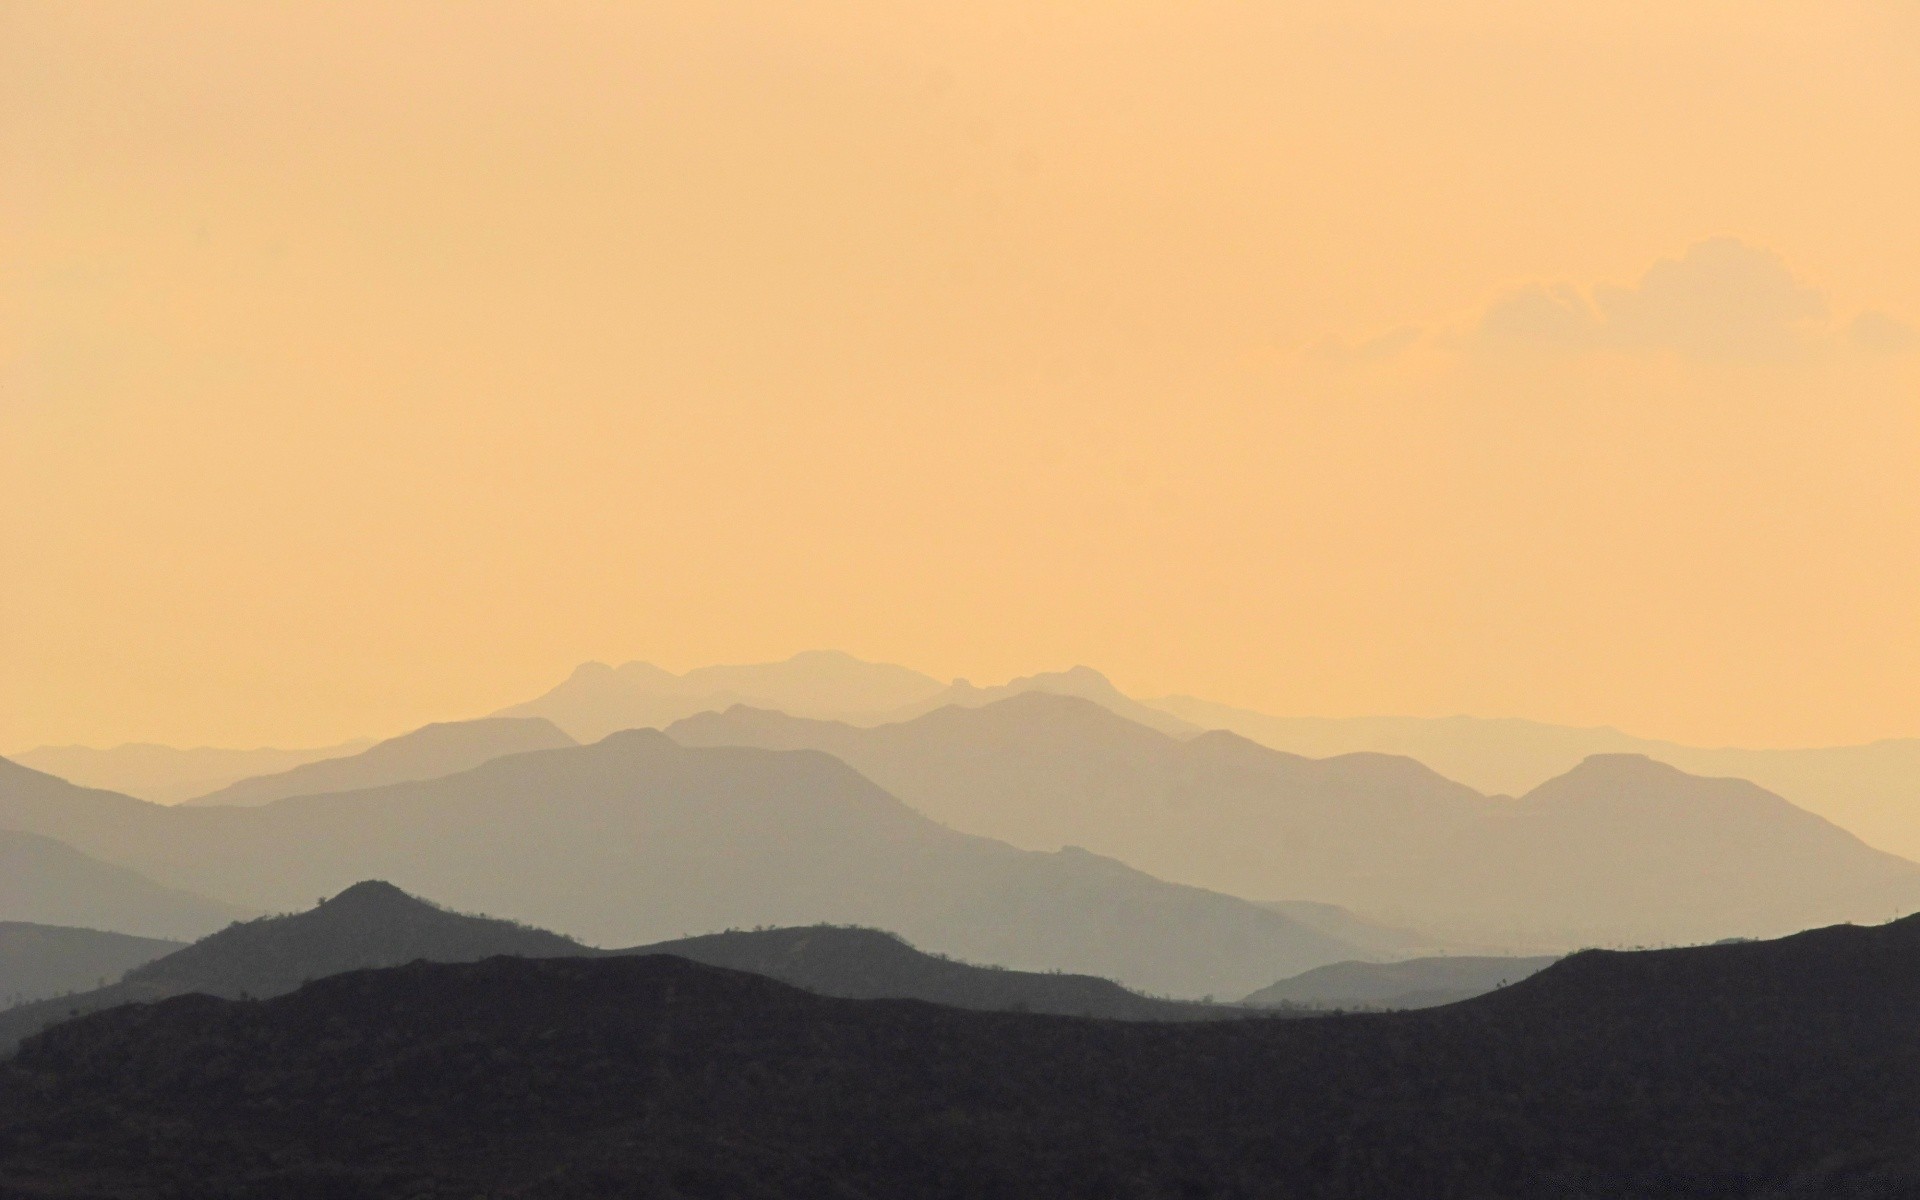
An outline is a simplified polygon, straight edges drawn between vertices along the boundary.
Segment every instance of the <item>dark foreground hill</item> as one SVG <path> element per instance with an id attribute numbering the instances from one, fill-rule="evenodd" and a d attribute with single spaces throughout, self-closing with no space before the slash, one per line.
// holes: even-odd
<path id="1" fill-rule="evenodd" d="M 127 971 L 181 947 L 178 941 L 146 938 L 83 928 L 7 921 L 0 923 L 0 1008 L 94 987 L 118 978 Z"/>
<path id="2" fill-rule="evenodd" d="M 1638 1195 L 1673 1200 L 1791 1195 L 1910 1196 L 1920 1090 L 1920 920 L 1880 927 L 1827 929 L 1772 942 L 1635 953 L 1585 952 L 1488 997 L 1422 1012 L 1273 1021 L 1137 1024 L 816 997 L 771 981 L 662 956 L 412 966 L 337 976 L 268 1002 L 235 1002 L 195 996 L 97 1014 L 37 1036 L 0 1075 L 0 1194 L 362 1197 L 408 1195 L 834 1197 L 1493 1197 L 1579 1200 Z"/>
<path id="3" fill-rule="evenodd" d="M 1324 965 L 1279 981 L 1247 996 L 1242 1003 L 1255 1006 L 1295 1006 L 1324 1009 L 1415 1009 L 1447 1004 L 1478 996 L 1531 976 L 1555 962 L 1559 956 L 1476 956 L 1458 955 L 1414 958 L 1390 963 L 1348 962 Z"/>

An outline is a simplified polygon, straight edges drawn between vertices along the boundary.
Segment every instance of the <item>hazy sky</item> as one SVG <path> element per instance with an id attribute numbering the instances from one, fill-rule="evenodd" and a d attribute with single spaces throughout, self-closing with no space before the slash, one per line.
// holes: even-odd
<path id="1" fill-rule="evenodd" d="M 1522 715 L 1705 742 L 1801 744 L 1920 734 L 1920 12 L 1914 0 L 968 3 L 85 4 L 0 0 L 0 751 L 46 742 L 317 743 L 482 712 L 544 690 L 579 660 L 747 661 L 829 646 L 981 681 L 1086 661 L 1138 695 L 1182 691 L 1276 712 Z"/>

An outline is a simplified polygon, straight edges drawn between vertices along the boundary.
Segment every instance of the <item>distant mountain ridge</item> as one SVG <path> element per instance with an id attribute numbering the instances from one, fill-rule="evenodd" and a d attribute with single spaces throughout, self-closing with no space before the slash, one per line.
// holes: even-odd
<path id="1" fill-rule="evenodd" d="M 1318 963 L 1371 956 L 1368 951 L 1292 918 L 1219 892 L 1167 883 L 1108 858 L 1078 850 L 1035 854 L 940 826 L 824 753 L 688 748 L 655 731 L 627 731 L 588 746 L 507 755 L 455 776 L 352 792 L 291 798 L 260 807 L 163 807 L 76 788 L 18 767 L 0 767 L 0 823 L 36 828 L 166 880 L 184 880 L 264 909 L 289 909 L 360 879 L 382 878 L 465 910 L 506 914 L 600 944 L 635 944 L 715 929 L 826 923 L 886 928 L 925 949 L 980 963 L 1098 975 L 1152 994 L 1234 996 Z"/>
<path id="2" fill-rule="evenodd" d="M 669 736 L 691 745 L 818 749 L 840 758 L 910 804 L 957 828 L 1035 849 L 1074 844 L 1133 863 L 1161 877 L 1261 899 L 1309 899 L 1337 904 L 1367 916 L 1489 946 L 1544 950 L 1588 945 L 1710 941 L 1729 935 L 1773 935 L 1838 920 L 1879 919 L 1920 908 L 1920 865 L 1872 849 L 1829 822 L 1743 781 L 1701 779 L 1637 756 L 1595 756 L 1518 800 L 1485 797 L 1407 758 L 1369 753 L 1308 760 L 1217 731 L 1182 740 L 1129 722 L 1099 704 L 1073 697 L 1028 692 L 976 709 L 949 707 L 892 726 L 860 727 L 744 708 L 689 718 L 668 728 Z"/>
<path id="3" fill-rule="evenodd" d="M 539 698 L 501 710 L 496 717 L 545 717 L 585 743 L 624 729 L 661 727 L 690 714 L 740 703 L 754 703 L 804 715 L 877 718 L 938 694 L 945 684 L 904 667 L 866 662 L 837 651 L 811 651 L 777 663 L 702 667 L 677 675 L 647 663 L 631 662 L 616 668 L 600 663 L 582 664 L 567 680 Z"/>
<path id="4" fill-rule="evenodd" d="M 495 718 L 431 724 L 376 744 L 356 754 L 306 763 L 279 773 L 241 780 L 208 794 L 184 801 L 190 805 L 260 805 L 295 796 L 354 790 L 439 777 L 463 771 L 503 755 L 577 745 L 575 741 L 554 724 L 541 718 Z"/>

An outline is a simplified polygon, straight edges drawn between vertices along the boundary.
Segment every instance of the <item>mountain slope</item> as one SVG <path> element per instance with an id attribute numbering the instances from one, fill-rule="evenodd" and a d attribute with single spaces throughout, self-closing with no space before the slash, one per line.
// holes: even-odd
<path id="1" fill-rule="evenodd" d="M 134 968 L 182 947 L 179 941 L 144 938 L 89 929 L 0 920 L 0 1011 L 20 1004 L 100 986 Z"/>
<path id="2" fill-rule="evenodd" d="M 1390 963 L 1346 962 L 1317 967 L 1254 992 L 1241 1002 L 1253 1006 L 1299 1006 L 1328 1009 L 1416 1009 L 1451 1003 L 1477 996 L 1527 977 L 1558 961 L 1557 956 L 1445 956 L 1410 959 Z"/>
<path id="3" fill-rule="evenodd" d="M 491 718 L 431 725 L 379 743 L 357 754 L 303 764 L 279 773 L 244 779 L 186 802 L 193 805 L 261 805 L 292 796 L 361 789 L 401 782 L 434 778 L 463 771 L 502 755 L 574 745 L 574 741 L 551 722 L 537 718 Z"/>
<path id="4" fill-rule="evenodd" d="M 148 937 L 181 938 L 199 936 L 247 914 L 245 910 L 181 889 L 162 885 L 131 869 L 98 860 L 52 838 L 0 828 L 0 920 L 105 930 Z"/>
<path id="5" fill-rule="evenodd" d="M 1222 731 L 1180 740 L 1134 724 L 1086 700 L 1030 692 L 977 709 L 947 708 L 898 725 L 864 728 L 742 708 L 688 718 L 667 732 L 685 744 L 815 748 L 834 754 L 925 813 L 959 828 L 1038 849 L 1070 843 L 1122 859 L 1162 877 L 1263 899 L 1311 899 L 1486 945 L 1542 950 L 1605 943 L 1708 941 L 1731 935 L 1771 935 L 1838 920 L 1879 919 L 1920 908 L 1920 866 L 1874 850 L 1844 831 L 1749 784 L 1696 778 L 1640 758 L 1600 755 L 1518 800 L 1484 797 L 1408 759 L 1362 753 L 1317 760 L 1276 752 Z"/>
<path id="6" fill-rule="evenodd" d="M 374 744 L 370 739 L 330 747 L 307 749 L 235 749 L 204 747 L 184 749 L 152 744 L 128 744 L 106 749 L 83 746 L 41 747 L 11 756 L 21 764 L 86 787 L 111 790 L 158 803 L 176 803 L 211 792 L 245 778 L 285 771 L 309 762 L 356 754 Z"/>
<path id="7" fill-rule="evenodd" d="M 34 1038 L 0 1079 L 0 1187 L 50 1196 L 150 1193 L 358 1195 L 431 1194 L 967 1197 L 1161 1196 L 1361 1198 L 1494 1195 L 1512 1200 L 1713 1200 L 1781 1194 L 1909 1196 L 1897 1174 L 1875 1193 L 1851 1188 L 1859 1176 L 1912 1161 L 1920 1096 L 1920 921 L 1873 928 L 1829 928 L 1776 942 L 1639 953 L 1585 952 L 1479 1000 L 1418 1012 L 1280 1021 L 1138 1024 L 817 997 L 762 979 L 663 957 L 427 964 L 337 976 L 258 1004 L 193 997 L 95 1015 Z"/>
<path id="8" fill-rule="evenodd" d="M 646 663 L 630 662 L 617 668 L 598 663 L 583 664 L 562 684 L 534 700 L 502 710 L 498 717 L 546 717 L 581 741 L 593 741 L 623 729 L 660 727 L 692 714 L 745 702 L 810 716 L 877 718 L 941 692 L 941 682 L 898 665 L 868 663 L 838 651 L 812 651 L 775 663 L 702 667 L 677 675 Z"/>
<path id="9" fill-rule="evenodd" d="M 354 792 L 293 798 L 258 808 L 156 806 L 72 788 L 17 767 L 0 771 L 0 822 L 36 828 L 169 879 L 180 879 L 270 909 L 289 909 L 360 879 L 382 878 L 465 910 L 506 914 L 602 944 L 631 944 L 725 928 L 826 923 L 888 928 L 923 948 L 976 962 L 1100 975 L 1155 994 L 1235 996 L 1309 966 L 1368 955 L 1340 939 L 1231 896 L 1167 883 L 1083 850 L 1039 855 L 944 828 L 904 805 L 835 759 L 820 754 L 685 748 L 654 731 L 628 731 L 591 746 L 508 755 L 456 776 Z"/>
<path id="10" fill-rule="evenodd" d="M 1187 737 L 1202 732 L 1205 727 L 1187 721 L 1160 708 L 1137 701 L 1119 691 L 1103 674 L 1083 665 L 1062 671 L 1041 673 L 1015 679 L 1006 684 L 982 688 L 960 679 L 940 692 L 888 714 L 885 723 L 904 722 L 944 707 L 980 708 L 1014 697 L 1032 693 L 1076 697 L 1092 702 L 1128 720 L 1176 737 Z"/>

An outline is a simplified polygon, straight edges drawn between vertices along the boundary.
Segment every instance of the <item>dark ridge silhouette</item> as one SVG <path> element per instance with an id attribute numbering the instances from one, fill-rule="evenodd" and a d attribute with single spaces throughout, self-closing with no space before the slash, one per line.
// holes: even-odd
<path id="1" fill-rule="evenodd" d="M 146 938 L 91 929 L 0 920 L 0 1010 L 49 997 L 98 987 L 134 968 L 182 947 L 180 941 Z"/>
<path id="2" fill-rule="evenodd" d="M 569 938 L 512 922 L 449 912 L 379 880 L 358 883 L 305 912 L 240 923 L 125 972 L 124 977 L 110 985 L 0 1012 L 0 1055 L 8 1054 L 21 1038 L 72 1015 L 192 993 L 229 997 L 270 997 L 292 991 L 305 982 L 351 970 L 398 965 L 418 960 L 461 962 L 501 955 L 549 957 L 596 953 Z"/>
<path id="3" fill-rule="evenodd" d="M 261 807 L 164 807 L 77 788 L 16 766 L 0 772 L 0 821 L 68 839 L 87 851 L 268 910 L 290 911 L 359 880 L 377 878 L 464 910 L 507 915 L 601 945 L 633 945 L 718 929 L 827 923 L 887 928 L 929 951 L 1021 969 L 1098 975 L 1151 994 L 1231 997 L 1320 963 L 1368 957 L 1365 951 L 1289 917 L 1218 892 L 1170 884 L 1083 849 L 1034 854 L 948 829 L 914 811 L 835 758 L 820 753 L 683 747 L 656 731 L 626 731 L 592 745 L 504 756 L 456 776 L 346 793 L 292 798 Z"/>
<path id="4" fill-rule="evenodd" d="M 242 915 L 248 911 L 178 888 L 164 886 L 131 869 L 95 859 L 54 838 L 0 828 L 0 920 L 93 929 L 150 937 L 181 939 L 200 936 Z"/>
<path id="5" fill-rule="evenodd" d="M 818 997 L 766 979 L 661 956 L 426 964 L 338 975 L 264 1003 L 191 996 L 92 1015 L 32 1038 L 0 1077 L 0 1190 L 43 1196 L 165 1195 L 880 1196 L 895 1198 L 1153 1196 L 1364 1198 L 1438 1196 L 1555 1200 L 1913 1194 L 1920 1083 L 1920 920 L 1872 928 L 1836 927 L 1777 941 L 1647 952 L 1584 952 L 1487 997 L 1418 1012 L 1268 1021 L 1129 1023 Z"/>
<path id="6" fill-rule="evenodd" d="M 242 749 L 209 747 L 179 748 L 148 743 L 132 743 L 106 748 L 76 745 L 40 747 L 11 756 L 21 764 L 86 787 L 107 789 L 157 803 L 176 803 L 205 794 L 245 778 L 284 771 L 304 763 L 356 754 L 374 744 L 370 738 L 327 747 L 303 749 L 258 748 Z"/>
<path id="7" fill-rule="evenodd" d="M 762 975 L 822 995 L 862 999 L 915 999 L 967 1009 L 1045 1013 L 1141 1021 L 1215 1019 L 1246 1015 L 1233 1007 L 1169 1001 L 1140 995 L 1106 979 L 1091 976 L 1028 972 L 973 965 L 922 953 L 893 933 L 854 927 L 815 926 L 811 927 L 724 932 L 613 952 L 626 955 L 667 954 L 709 965 Z"/>
<path id="8" fill-rule="evenodd" d="M 1308 899 L 1342 905 L 1370 919 L 1444 933 L 1452 942 L 1537 952 L 1580 945 L 1701 942 L 1729 935 L 1773 935 L 1839 920 L 1881 920 L 1920 908 L 1920 865 L 1874 850 L 1838 827 L 1742 780 L 1701 779 L 1637 756 L 1597 755 L 1519 799 L 1484 797 L 1406 758 L 1360 753 L 1318 760 L 1273 751 L 1230 733 L 1210 732 L 1183 741 L 1130 722 L 1085 699 L 1028 692 L 976 709 L 950 707 L 898 724 L 867 728 L 740 708 L 679 721 L 667 733 L 684 744 L 809 748 L 833 754 L 918 809 L 957 828 L 1039 850 L 1070 843 L 1121 859 L 1161 877 L 1266 900 Z"/>
<path id="9" fill-rule="evenodd" d="M 661 727 L 691 714 L 747 703 L 812 716 L 874 720 L 944 691 L 942 682 L 901 666 L 866 662 L 839 651 L 809 651 L 777 663 L 708 666 L 677 675 L 642 661 L 616 667 L 597 662 L 580 665 L 561 685 L 533 700 L 500 711 L 498 717 L 545 717 L 582 741 L 596 741 L 618 730 Z"/>
<path id="10" fill-rule="evenodd" d="M 1241 1002 L 1251 1006 L 1281 1006 L 1322 1009 L 1416 1009 L 1448 1004 L 1478 996 L 1530 976 L 1558 961 L 1558 956 L 1461 956 L 1420 957 L 1391 963 L 1347 962 L 1317 967 L 1254 992 Z"/>
<path id="11" fill-rule="evenodd" d="M 431 724 L 348 756 L 306 763 L 278 773 L 245 779 L 185 802 L 192 805 L 261 805 L 289 797 L 369 788 L 396 783 L 436 778 L 466 770 L 503 755 L 576 745 L 573 739 L 549 721 L 537 718 L 497 718 Z"/>

